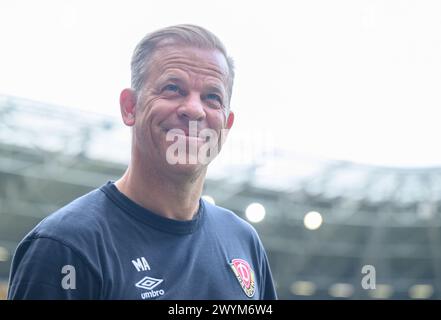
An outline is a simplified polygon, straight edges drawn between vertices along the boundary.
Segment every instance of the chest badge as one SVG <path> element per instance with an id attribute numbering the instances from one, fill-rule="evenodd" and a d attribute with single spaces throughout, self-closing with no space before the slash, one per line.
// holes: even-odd
<path id="1" fill-rule="evenodd" d="M 253 297 L 255 290 L 255 277 L 254 272 L 246 261 L 242 259 L 231 259 L 230 265 L 237 279 L 245 293 L 249 298 Z"/>

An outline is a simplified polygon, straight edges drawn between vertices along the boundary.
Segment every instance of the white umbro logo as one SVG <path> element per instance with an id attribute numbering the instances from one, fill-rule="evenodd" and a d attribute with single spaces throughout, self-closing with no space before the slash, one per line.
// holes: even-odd
<path id="1" fill-rule="evenodd" d="M 134 285 L 137 287 L 149 290 L 151 290 L 163 282 L 163 279 L 158 279 L 146 276 Z"/>

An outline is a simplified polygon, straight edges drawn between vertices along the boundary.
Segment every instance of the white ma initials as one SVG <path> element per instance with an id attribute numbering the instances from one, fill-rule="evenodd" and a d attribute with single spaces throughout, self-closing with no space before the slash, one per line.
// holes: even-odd
<path id="1" fill-rule="evenodd" d="M 136 260 L 132 260 L 133 265 L 134 265 L 138 272 L 143 271 L 149 270 L 151 269 L 147 261 L 144 257 L 140 257 L 142 258 L 137 258 Z"/>

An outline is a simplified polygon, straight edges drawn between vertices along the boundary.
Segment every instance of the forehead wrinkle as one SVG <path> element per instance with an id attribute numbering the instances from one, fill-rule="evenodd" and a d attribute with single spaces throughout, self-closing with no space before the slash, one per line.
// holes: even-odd
<path id="1" fill-rule="evenodd" d="M 227 76 L 215 66 L 202 66 L 199 64 L 194 63 L 178 62 L 180 63 L 173 62 L 167 63 L 167 62 L 159 66 L 161 72 L 165 72 L 169 69 L 174 69 L 183 70 L 187 72 L 191 72 L 195 74 L 200 74 L 214 77 L 219 78 L 223 80 L 227 78 Z"/>
<path id="2" fill-rule="evenodd" d="M 163 68 L 167 68 L 170 64 L 184 68 L 196 69 L 199 71 L 204 71 L 204 69 L 208 72 L 212 72 L 218 74 L 223 78 L 227 78 L 229 73 L 228 67 L 226 64 L 224 65 L 219 61 L 214 62 L 209 59 L 202 57 L 198 55 L 193 52 L 180 52 L 164 50 L 159 49 L 155 54 L 155 57 L 151 60 L 156 60 L 160 53 L 160 58 L 156 65 L 160 65 Z M 194 59 L 188 57 L 189 55 L 194 57 Z M 211 58 L 215 59 L 214 57 Z"/>

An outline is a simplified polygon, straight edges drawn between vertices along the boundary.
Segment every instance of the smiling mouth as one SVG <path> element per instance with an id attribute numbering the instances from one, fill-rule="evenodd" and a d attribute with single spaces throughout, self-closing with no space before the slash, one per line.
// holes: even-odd
<path id="1" fill-rule="evenodd" d="M 176 134 L 176 136 L 184 138 L 186 141 L 191 142 L 191 141 L 201 143 L 206 142 L 206 139 L 204 139 L 201 137 L 195 136 L 191 136 L 179 134 Z"/>
<path id="2" fill-rule="evenodd" d="M 196 133 L 196 135 L 189 134 L 189 133 L 188 129 L 176 128 L 169 129 L 165 128 L 163 128 L 163 132 L 164 132 L 167 134 L 171 134 L 174 136 L 185 137 L 186 140 L 197 140 L 202 142 L 206 142 L 208 139 L 208 137 L 204 139 L 205 138 L 201 137 L 199 133 Z"/>
<path id="3" fill-rule="evenodd" d="M 169 132 L 174 134 L 177 135 L 189 137 L 199 137 L 199 133 L 197 131 L 196 134 L 191 134 L 188 129 L 189 128 L 175 128 L 167 129 L 169 128 L 164 128 L 163 130 L 167 135 Z"/>

